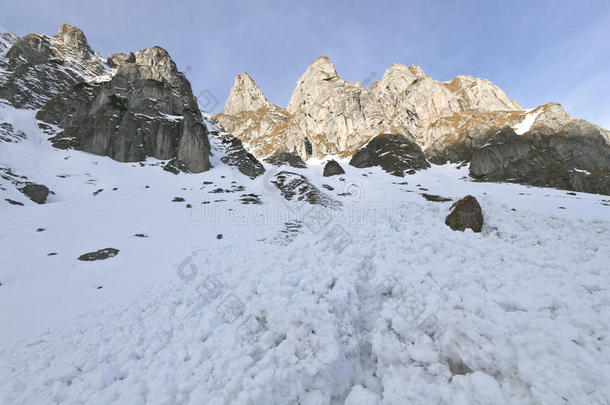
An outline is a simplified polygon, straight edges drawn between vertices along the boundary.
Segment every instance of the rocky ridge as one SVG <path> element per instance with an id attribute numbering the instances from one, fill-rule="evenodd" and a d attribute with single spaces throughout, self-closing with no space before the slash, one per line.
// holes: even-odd
<path id="1" fill-rule="evenodd" d="M 304 160 L 310 157 L 321 158 L 330 155 L 349 156 L 370 139 L 382 133 L 400 134 L 410 138 L 425 148 L 431 142 L 426 130 L 430 124 L 445 115 L 464 111 L 521 110 L 520 106 L 505 95 L 503 91 L 489 81 L 460 75 L 449 83 L 439 82 L 427 75 L 417 66 L 392 65 L 380 80 L 367 89 L 358 82 L 347 82 L 338 75 L 332 62 L 326 57 L 320 57 L 313 62 L 299 79 L 287 107 L 284 109 L 267 101 L 260 89 L 247 73 L 238 75 L 224 109 L 216 118 L 229 131 L 250 144 L 258 158 L 281 151 L 296 151 Z"/>
<path id="2" fill-rule="evenodd" d="M 54 96 L 68 90 L 77 83 L 84 82 L 91 82 L 107 78 L 112 72 L 105 62 L 89 45 L 81 29 L 68 24 L 63 24 L 55 36 L 48 36 L 44 34 L 30 34 L 20 38 L 8 33 L 4 33 L 0 42 L 0 98 L 6 99 L 17 108 L 38 108 Z"/>

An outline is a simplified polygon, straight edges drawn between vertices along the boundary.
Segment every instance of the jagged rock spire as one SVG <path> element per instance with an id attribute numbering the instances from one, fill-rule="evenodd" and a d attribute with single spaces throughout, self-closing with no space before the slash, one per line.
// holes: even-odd
<path id="1" fill-rule="evenodd" d="M 318 90 L 320 90 L 324 87 L 327 88 L 334 84 L 341 84 L 337 81 L 343 82 L 338 75 L 332 62 L 327 56 L 321 56 L 314 60 L 304 73 L 298 80 L 287 107 L 287 112 L 294 113 L 302 106 L 305 98 L 309 98 L 310 96 L 317 97 L 319 94 Z"/>
<path id="2" fill-rule="evenodd" d="M 63 24 L 59 29 L 57 34 L 53 37 L 60 41 L 67 46 L 80 51 L 84 55 L 90 55 L 94 53 L 92 49 L 89 45 L 87 40 L 81 28 L 68 24 Z"/>
<path id="3" fill-rule="evenodd" d="M 263 93 L 248 73 L 244 72 L 236 76 L 234 80 L 234 84 L 231 90 L 223 111 L 224 114 L 233 115 L 245 111 L 255 111 L 263 107 L 268 107 L 270 104 L 265 97 Z"/>

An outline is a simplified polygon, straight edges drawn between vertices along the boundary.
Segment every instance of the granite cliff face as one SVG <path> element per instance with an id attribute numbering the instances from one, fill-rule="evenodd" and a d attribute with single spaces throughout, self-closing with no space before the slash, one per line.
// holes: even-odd
<path id="1" fill-rule="evenodd" d="M 503 91 L 488 81 L 461 75 L 449 83 L 439 82 L 426 75 L 419 67 L 393 64 L 380 80 L 367 89 L 357 82 L 353 83 L 345 81 L 338 75 L 332 62 L 326 57 L 320 57 L 313 62 L 299 79 L 286 109 L 279 107 L 268 102 L 259 88 L 247 74 L 238 75 L 223 112 L 217 115 L 219 122 L 228 130 L 248 143 L 258 156 L 263 157 L 281 150 L 298 152 L 304 160 L 310 157 L 322 158 L 328 155 L 350 155 L 371 138 L 382 133 L 398 134 L 408 137 L 425 148 L 431 141 L 428 136 L 427 129 L 431 123 L 448 114 L 464 111 L 518 110 L 520 106 L 505 95 Z"/>
<path id="2" fill-rule="evenodd" d="M 81 29 L 64 23 L 56 35 L 51 37 L 41 34 L 31 34 L 21 38 L 5 34 L 0 39 L 0 67 L 1 71 L 0 96 L 18 108 L 40 108 L 37 117 L 50 135 L 53 145 L 59 148 L 72 148 L 109 157 L 122 162 L 142 161 L 149 157 L 161 159 L 176 159 L 187 171 L 200 172 L 208 169 L 210 148 L 206 127 L 189 83 L 166 51 L 158 46 L 127 54 L 113 54 L 105 61 L 90 47 Z"/>
<path id="3" fill-rule="evenodd" d="M 136 52 L 130 63 L 128 57 L 119 62 L 116 73 L 110 81 L 94 84 L 80 83 L 68 92 L 54 97 L 38 113 L 37 118 L 60 127 L 64 130 L 51 139 L 55 147 L 71 147 L 91 153 L 108 156 L 122 162 L 142 161 L 148 156 L 160 159 L 178 158 L 191 172 L 200 172 L 209 169 L 209 146 L 207 132 L 189 83 L 178 70 L 166 51 L 157 46 Z"/>

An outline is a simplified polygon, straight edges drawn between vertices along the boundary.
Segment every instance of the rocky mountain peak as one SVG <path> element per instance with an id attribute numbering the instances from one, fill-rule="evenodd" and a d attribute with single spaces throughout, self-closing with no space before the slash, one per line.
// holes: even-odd
<path id="1" fill-rule="evenodd" d="M 327 56 L 321 56 L 316 58 L 312 63 L 307 69 L 305 73 L 302 77 L 302 79 L 309 78 L 317 77 L 321 76 L 323 80 L 324 79 L 328 80 L 333 78 L 337 76 L 337 72 L 333 63 Z"/>
<path id="2" fill-rule="evenodd" d="M 255 111 L 263 107 L 268 107 L 270 104 L 265 97 L 263 93 L 248 73 L 244 72 L 235 76 L 234 83 L 224 107 L 223 113 L 228 114 L 236 114 L 243 111 Z"/>
<path id="3" fill-rule="evenodd" d="M 53 38 L 57 39 L 67 46 L 79 51 L 84 55 L 91 55 L 94 53 L 89 45 L 87 40 L 82 30 L 78 27 L 68 24 L 63 24 L 59 29 L 57 34 Z"/>
<path id="4" fill-rule="evenodd" d="M 448 82 L 442 83 L 453 93 L 454 103 L 458 104 L 460 109 L 464 110 L 473 109 L 490 111 L 495 110 L 521 110 L 522 108 L 516 101 L 509 98 L 504 91 L 487 79 L 477 78 L 466 75 L 460 75 Z"/>
<path id="5" fill-rule="evenodd" d="M 53 37 L 42 34 L 30 34 L 15 40 L 4 57 L 0 57 L 0 68 L 6 73 L 4 82 L 0 82 L 0 97 L 4 98 L 17 107 L 24 107 L 35 108 L 40 107 L 52 97 L 67 90 L 77 83 L 96 79 L 107 71 L 107 67 L 104 62 L 90 47 L 81 29 L 65 23 Z"/>
<path id="6" fill-rule="evenodd" d="M 377 98 L 389 97 L 390 99 L 394 100 L 412 84 L 417 80 L 426 76 L 423 70 L 419 66 L 415 65 L 408 66 L 398 63 L 393 63 L 384 73 L 381 79 L 375 82 L 371 86 L 371 90 L 376 94 Z"/>
<path id="7" fill-rule="evenodd" d="M 287 106 L 287 112 L 294 113 L 310 100 L 324 98 L 324 94 L 331 92 L 335 93 L 337 89 L 344 86 L 346 82 L 339 77 L 331 60 L 325 56 L 316 58 L 298 80 L 295 88 Z"/>
<path id="8" fill-rule="evenodd" d="M 259 157 L 265 157 L 267 153 L 283 151 L 297 153 L 304 159 L 311 157 L 322 158 L 329 155 L 343 155 L 352 153 L 373 137 L 381 133 L 400 134 L 416 141 L 425 148 L 435 141 L 437 132 L 429 133 L 428 128 L 439 119 L 466 111 L 516 111 L 522 109 L 517 103 L 509 99 L 503 91 L 488 80 L 464 76 L 459 76 L 449 82 L 441 82 L 429 76 L 417 65 L 408 66 L 398 63 L 392 64 L 380 79 L 367 90 L 358 82 L 348 82 L 339 76 L 332 61 L 324 56 L 313 61 L 298 80 L 286 109 L 268 103 L 260 90 L 249 77 L 237 77 L 224 111 L 229 116 L 218 116 L 219 122 L 228 130 L 248 143 Z M 254 114 L 263 105 L 270 107 Z M 449 128 L 450 121 L 442 129 Z"/>
<path id="9" fill-rule="evenodd" d="M 179 80 L 178 76 L 182 76 L 178 71 L 175 63 L 165 49 L 157 46 L 155 46 L 135 52 L 135 61 L 132 63 L 128 62 L 133 59 L 128 58 L 124 60 L 124 63 L 120 64 L 117 73 L 118 76 L 127 76 L 133 79 L 136 77 L 143 80 L 154 80 L 177 85 Z"/>
<path id="10" fill-rule="evenodd" d="M 95 52 L 91 51 L 81 30 L 65 24 L 54 38 L 42 37 L 47 42 L 52 56 L 38 69 L 32 69 L 31 77 L 39 80 L 22 80 L 16 99 L 22 95 L 37 94 L 36 102 L 42 107 L 36 116 L 39 120 L 52 124 L 56 127 L 49 131 L 53 145 L 58 148 L 73 148 L 124 162 L 142 161 L 149 157 L 165 160 L 172 159 L 173 164 L 192 172 L 201 172 L 209 169 L 209 154 L 210 148 L 207 131 L 189 82 L 177 69 L 176 65 L 165 49 L 155 46 L 128 54 L 114 54 L 110 56 L 108 66 Z M 53 63 L 58 57 L 66 61 L 62 64 Z M 76 69 L 60 68 L 69 64 Z M 40 82 L 44 84 L 43 88 L 34 87 Z M 110 71 L 109 66 L 118 68 Z M 50 85 L 57 86 L 49 91 Z M 101 69 L 93 70 L 96 65 Z"/>

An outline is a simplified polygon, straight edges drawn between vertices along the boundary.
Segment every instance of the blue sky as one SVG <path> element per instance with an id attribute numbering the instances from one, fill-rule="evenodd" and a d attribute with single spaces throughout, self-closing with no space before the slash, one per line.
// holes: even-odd
<path id="1" fill-rule="evenodd" d="M 62 23 L 67 22 L 82 27 L 91 45 L 104 56 L 114 52 L 136 50 L 155 45 L 165 47 L 190 80 L 196 94 L 205 91 L 208 98 L 216 98 L 220 104 L 211 112 L 219 111 L 227 96 L 236 74 L 246 71 L 252 75 L 270 101 L 285 106 L 299 76 L 316 57 L 326 55 L 332 59 L 340 76 L 351 81 L 371 82 L 378 79 L 392 62 L 420 65 L 430 75 L 440 80 L 448 80 L 461 73 L 490 79 L 525 107 L 533 107 L 551 101 L 559 102 L 573 115 L 610 128 L 610 1 L 534 1 L 459 0 L 453 1 L 230 1 L 95 1 L 40 1 L 3 1 L 0 7 L 0 26 L 21 35 L 33 32 L 55 33 Z"/>

